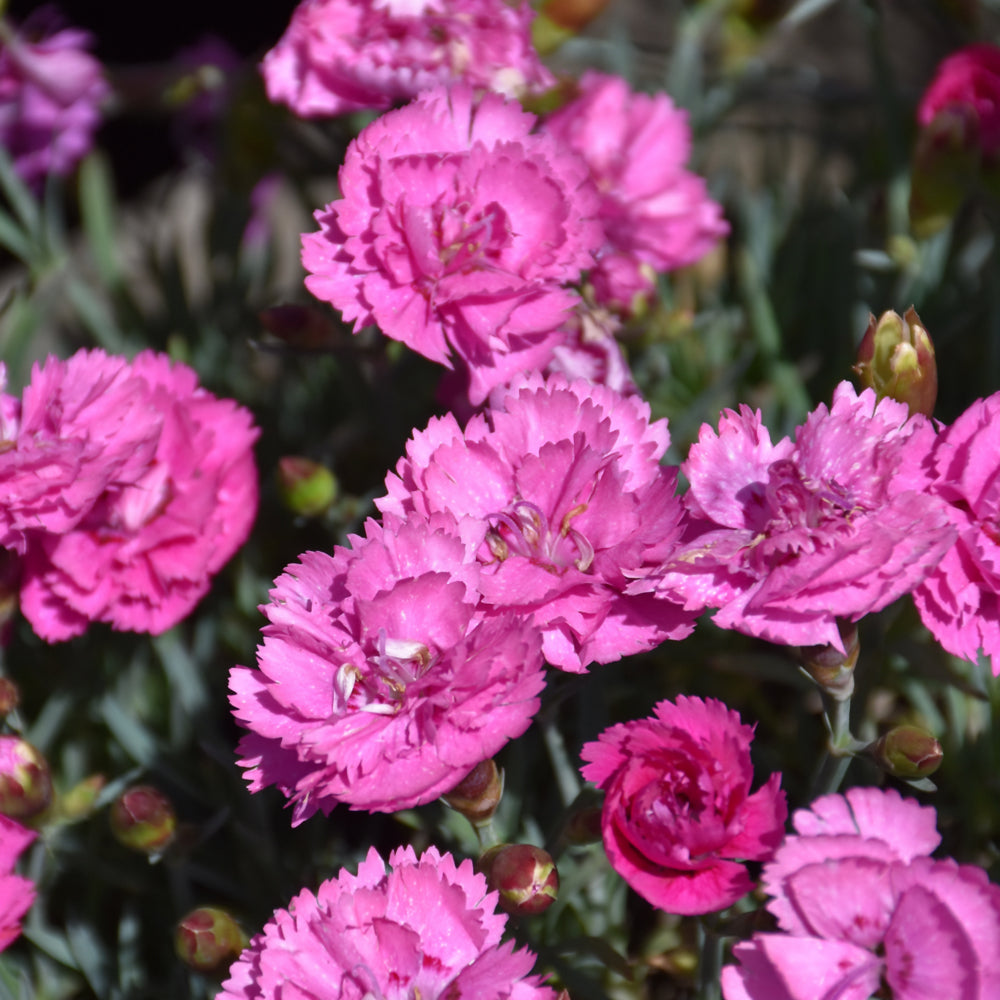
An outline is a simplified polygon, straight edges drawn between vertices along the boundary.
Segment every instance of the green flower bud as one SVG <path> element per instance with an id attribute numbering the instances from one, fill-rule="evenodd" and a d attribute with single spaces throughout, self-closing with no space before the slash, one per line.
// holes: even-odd
<path id="1" fill-rule="evenodd" d="M 174 840 L 177 824 L 176 814 L 170 801 L 157 789 L 151 786 L 135 786 L 125 791 L 112 805 L 109 816 L 112 833 L 120 843 L 131 849 L 151 855 L 159 855 Z"/>
<path id="2" fill-rule="evenodd" d="M 486 876 L 490 889 L 498 891 L 500 906 L 507 912 L 519 916 L 539 914 L 548 908 L 558 896 L 559 878 L 554 861 L 546 851 L 532 845 L 520 844 L 495 846 L 486 851 L 479 860 L 478 867 Z"/>
<path id="3" fill-rule="evenodd" d="M 453 809 L 462 814 L 473 824 L 482 824 L 491 819 L 499 805 L 503 791 L 503 780 L 502 775 L 494 761 L 489 759 L 479 764 L 450 792 L 443 796 L 444 801 Z"/>
<path id="4" fill-rule="evenodd" d="M 838 619 L 838 627 L 844 647 L 845 653 L 831 645 L 804 647 L 799 648 L 799 661 L 803 668 L 823 690 L 836 700 L 847 700 L 854 692 L 854 671 L 858 658 L 860 649 L 857 628 L 855 624 Z"/>
<path id="5" fill-rule="evenodd" d="M 890 397 L 907 405 L 911 414 L 920 413 L 929 417 L 933 411 L 937 393 L 937 373 L 934 347 L 915 310 L 911 306 L 902 317 L 890 310 L 877 319 L 872 315 L 858 352 L 858 360 L 854 368 L 864 386 L 874 388 L 879 398 Z"/>
<path id="6" fill-rule="evenodd" d="M 85 818 L 93 812 L 98 796 L 106 784 L 106 777 L 102 774 L 95 774 L 81 781 L 60 797 L 58 805 L 61 816 L 70 822 Z"/>
<path id="7" fill-rule="evenodd" d="M 287 456 L 279 460 L 277 475 L 279 491 L 286 506 L 295 514 L 311 517 L 321 516 L 333 504 L 338 492 L 338 483 L 333 473 L 322 465 L 305 457 Z"/>
<path id="8" fill-rule="evenodd" d="M 203 973 L 211 973 L 227 968 L 249 944 L 249 940 L 232 916 L 224 910 L 213 907 L 200 907 L 190 912 L 178 923 L 175 935 L 175 949 L 178 956 L 188 967 Z"/>
<path id="9" fill-rule="evenodd" d="M 49 766 L 44 756 L 28 742 L 14 735 L 0 736 L 0 813 L 16 819 L 25 819 L 36 815 L 48 807 L 52 800 L 52 784 Z"/>
<path id="10" fill-rule="evenodd" d="M 913 725 L 905 724 L 896 727 L 869 745 L 866 750 L 881 768 L 895 777 L 912 780 L 928 777 L 938 769 L 943 759 L 943 750 L 938 740 L 925 730 Z"/>

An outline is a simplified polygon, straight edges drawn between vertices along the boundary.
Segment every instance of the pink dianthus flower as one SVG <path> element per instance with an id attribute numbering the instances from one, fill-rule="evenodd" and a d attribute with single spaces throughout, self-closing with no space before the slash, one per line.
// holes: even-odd
<path id="1" fill-rule="evenodd" d="M 127 360 L 97 350 L 77 352 L 68 362 L 51 357 L 42 365 L 35 365 L 21 401 L 1 392 L 7 375 L 0 365 L 0 486 L 5 500 L 0 507 L 0 545 L 24 552 L 26 531 L 62 534 L 76 526 L 110 484 L 136 480 L 151 459 L 161 434 L 162 416 L 149 404 L 145 384 L 134 379 Z"/>
<path id="2" fill-rule="evenodd" d="M 474 997 L 478 1000 L 556 1000 L 555 991 L 530 974 L 535 956 L 527 949 L 515 950 L 512 942 L 500 943 L 507 917 L 496 911 L 498 894 L 488 892 L 485 876 L 474 872 L 470 859 L 456 865 L 452 857 L 431 847 L 417 858 L 411 846 L 395 850 L 389 857 L 390 871 L 373 847 L 354 875 L 344 869 L 315 892 L 303 889 L 286 908 L 279 910 L 232 967 L 217 1000 L 278 1000 L 282 997 L 321 997 L 325 1000 L 363 1000 L 370 997 L 398 1000 Z"/>
<path id="3" fill-rule="evenodd" d="M 32 842 L 36 836 L 35 832 L 27 829 L 8 817 L 0 815 L 0 952 L 13 942 L 20 934 L 20 921 L 35 899 L 34 885 L 26 878 L 13 874 L 14 866 L 19 856 Z"/>
<path id="4" fill-rule="evenodd" d="M 185 617 L 208 590 L 212 578 L 247 538 L 257 510 L 257 477 L 252 448 L 258 433 L 248 412 L 229 400 L 218 399 L 199 386 L 194 371 L 148 350 L 127 367 L 129 388 L 144 402 L 146 419 L 156 419 L 162 427 L 153 452 L 138 469 L 134 462 L 105 488 L 79 523 L 62 533 L 36 532 L 31 535 L 24 562 L 21 608 L 37 634 L 53 642 L 81 634 L 90 621 L 106 621 L 117 629 L 159 634 Z M 77 391 L 97 392 L 92 385 L 82 385 Z"/>
<path id="5" fill-rule="evenodd" d="M 563 284 L 575 281 L 591 263 L 602 236 L 593 217 L 597 197 L 581 162 L 548 137 L 531 134 L 534 117 L 494 93 L 475 101 L 469 87 L 428 91 L 407 107 L 386 114 L 367 127 L 349 147 L 339 178 L 343 196 L 317 215 L 321 232 L 303 235 L 303 258 L 310 292 L 340 309 L 357 330 L 370 323 L 432 360 L 452 368 L 452 351 L 469 371 L 469 397 L 478 405 L 493 387 L 509 380 L 515 373 L 543 367 L 562 338 L 559 328 L 579 298 Z"/>
<path id="6" fill-rule="evenodd" d="M 99 62 L 85 51 L 92 41 L 87 32 L 74 29 L 55 30 L 51 13 L 43 11 L 23 24 L 20 31 L 8 30 L 0 44 L 0 145 L 12 159 L 16 171 L 27 184 L 39 189 L 48 174 L 63 175 L 68 174 L 89 150 L 100 118 L 99 106 L 109 92 Z"/>
<path id="7" fill-rule="evenodd" d="M 669 597 L 686 599 L 686 608 L 716 607 L 716 624 L 779 643 L 794 645 L 830 645 L 844 651 L 836 618 L 857 619 L 880 609 L 918 585 L 947 551 L 956 537 L 943 502 L 914 486 L 910 473 L 930 447 L 934 435 L 925 417 L 908 418 L 907 406 L 888 398 L 878 401 L 870 388 L 859 396 L 847 382 L 836 388 L 831 409 L 821 404 L 798 430 L 794 443 L 786 438 L 773 445 L 759 415 L 746 407 L 722 413 L 718 433 L 706 424 L 682 468 L 691 484 L 685 501 L 697 527 L 659 574 L 638 583 L 636 590 L 657 586 Z"/>
<path id="8" fill-rule="evenodd" d="M 792 818 L 799 835 L 788 836 L 764 871 L 764 886 L 774 898 L 768 905 L 783 933 L 760 933 L 732 950 L 741 964 L 722 970 L 724 1000 L 813 1000 L 817 997 L 864 1000 L 873 995 L 909 1000 L 946 996 L 970 1000 L 991 1000 L 1000 991 L 1000 888 L 989 883 L 982 868 L 928 857 L 939 842 L 933 811 L 890 790 L 855 788 L 842 795 L 824 796 Z"/>
<path id="9" fill-rule="evenodd" d="M 753 883 L 742 860 L 763 860 L 770 857 L 781 840 L 787 811 L 779 774 L 772 774 L 765 785 L 751 794 L 752 770 L 749 751 L 753 730 L 721 702 L 681 696 L 675 703 L 660 701 L 652 717 L 613 726 L 583 748 L 583 776 L 607 792 L 601 822 L 604 846 L 612 866 L 640 895 L 662 910 L 678 914 L 701 914 L 725 909 L 752 889 Z"/>
<path id="10" fill-rule="evenodd" d="M 718 205 L 709 197 L 704 180 L 684 168 L 691 152 L 691 139 L 686 112 L 676 108 L 666 94 L 632 93 L 624 79 L 592 71 L 581 77 L 579 97 L 546 119 L 542 130 L 570 148 L 584 159 L 601 194 L 600 219 L 604 226 L 607 250 L 622 252 L 663 272 L 696 262 L 730 230 Z"/>
<path id="11" fill-rule="evenodd" d="M 916 481 L 932 495 L 948 503 L 947 510 L 958 533 L 957 541 L 934 566 L 928 576 L 912 593 L 923 621 L 944 648 L 955 655 L 974 660 L 980 647 L 993 659 L 993 673 L 1000 672 L 1000 393 L 975 402 L 937 437 L 924 465 L 924 482 Z"/>
<path id="12" fill-rule="evenodd" d="M 408 100 L 437 85 L 463 81 L 468 85 L 518 96 L 521 92 L 544 90 L 555 81 L 539 60 L 530 40 L 534 13 L 526 0 L 305 0 L 296 8 L 287 31 L 265 58 L 261 67 L 270 100 L 285 103 L 300 117 L 336 115 L 358 109 L 386 109 L 399 99 Z"/>
<path id="13" fill-rule="evenodd" d="M 647 595 L 628 596 L 623 592 L 632 579 L 655 567 L 673 547 L 681 531 L 681 503 L 674 495 L 676 472 L 658 464 L 670 441 L 665 419 L 649 423 L 649 405 L 637 397 L 622 397 L 608 388 L 553 375 L 547 381 L 537 374 L 516 379 L 508 389 L 494 393 L 488 414 L 473 416 L 463 433 L 453 415 L 434 420 L 410 439 L 405 456 L 386 480 L 388 494 L 375 502 L 386 515 L 428 517 L 443 511 L 457 519 L 473 545 L 482 571 L 479 583 L 484 614 L 512 612 L 530 617 L 542 632 L 546 660 L 563 669 L 582 673 L 591 661 L 603 663 L 652 648 L 667 638 L 684 638 L 693 628 L 693 616 Z"/>
<path id="14" fill-rule="evenodd" d="M 429 523 L 415 518 L 406 523 L 368 521 L 366 538 L 352 537 L 353 549 L 337 547 L 332 555 L 307 551 L 276 580 L 270 603 L 260 608 L 269 620 L 258 654 L 258 669 L 235 667 L 230 674 L 231 701 L 237 720 L 251 731 L 239 748 L 252 792 L 274 784 L 294 802 L 294 824 L 322 809 L 326 814 L 340 801 L 368 811 L 393 811 L 429 802 L 457 785 L 472 768 L 529 728 L 544 681 L 538 633 L 513 614 L 481 622 L 476 616 L 479 570 L 450 518 L 439 517 Z"/>

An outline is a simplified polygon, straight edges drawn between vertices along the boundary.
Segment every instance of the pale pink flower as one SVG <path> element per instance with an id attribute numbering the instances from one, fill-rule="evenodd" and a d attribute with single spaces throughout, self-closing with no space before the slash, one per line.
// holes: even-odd
<path id="1" fill-rule="evenodd" d="M 414 518 L 406 523 L 369 521 L 365 538 L 352 537 L 353 549 L 336 548 L 333 555 L 307 551 L 276 580 L 270 603 L 260 608 L 269 620 L 258 654 L 258 669 L 235 667 L 231 673 L 232 704 L 237 720 L 251 731 L 239 744 L 251 791 L 274 784 L 293 801 L 296 825 L 321 808 L 326 814 L 340 801 L 368 811 L 393 811 L 429 802 L 457 785 L 473 767 L 525 731 L 538 708 L 544 677 L 537 631 L 512 614 L 481 622 L 476 618 L 479 569 L 451 520 L 440 516 L 429 522 Z"/>
<path id="2" fill-rule="evenodd" d="M 399 100 L 408 100 L 435 86 L 462 81 L 475 88 L 498 91 L 513 96 L 550 87 L 555 80 L 539 60 L 530 40 L 533 12 L 527 0 L 304 0 L 296 9 L 286 33 L 265 57 L 261 67 L 270 100 L 287 104 L 300 117 L 339 115 L 357 109 L 386 109 Z"/>
<path id="3" fill-rule="evenodd" d="M 27 184 L 39 189 L 49 174 L 62 175 L 69 173 L 89 150 L 100 118 L 100 104 L 110 92 L 99 62 L 85 51 L 91 45 L 91 35 L 76 29 L 57 30 L 51 12 L 41 11 L 17 31 L 9 28 L 9 34 L 0 43 L 0 145 L 13 160 L 15 170 Z"/>
<path id="4" fill-rule="evenodd" d="M 432 360 L 451 367 L 452 351 L 469 371 L 469 397 L 478 405 L 493 387 L 521 372 L 543 367 L 562 338 L 559 328 L 578 299 L 564 284 L 576 281 L 591 264 L 602 235 L 593 217 L 597 198 L 582 163 L 550 138 L 530 133 L 535 118 L 493 93 L 476 102 L 469 87 L 428 91 L 407 107 L 386 114 L 367 127 L 349 147 L 339 178 L 343 196 L 317 215 L 321 232 L 303 235 L 303 263 L 310 274 L 305 284 L 315 296 L 336 306 L 357 330 L 370 323 Z"/>
<path id="5" fill-rule="evenodd" d="M 976 402 L 938 436 L 915 484 L 947 503 L 947 510 L 958 533 L 957 542 L 935 565 L 923 583 L 914 590 L 913 596 L 924 623 L 945 649 L 954 654 L 974 661 L 980 648 L 993 659 L 993 673 L 1000 672 L 1000 482 L 1000 393 Z"/>
<path id="6" fill-rule="evenodd" d="M 163 425 L 154 452 L 141 467 L 115 477 L 75 528 L 59 533 L 32 533 L 25 558 L 20 608 L 39 636 L 56 642 L 82 633 L 90 621 L 106 621 L 119 630 L 159 633 L 183 619 L 209 589 L 211 580 L 248 536 L 257 508 L 257 477 L 252 448 L 258 433 L 249 412 L 229 400 L 218 399 L 199 386 L 193 370 L 146 350 L 128 368 L 130 385 Z"/>
<path id="7" fill-rule="evenodd" d="M 591 661 L 605 663 L 691 633 L 693 618 L 676 606 L 645 595 L 630 597 L 623 592 L 631 580 L 656 566 L 673 547 L 680 534 L 681 504 L 674 495 L 676 471 L 658 464 L 670 441 L 665 419 L 650 423 L 648 405 L 637 397 L 623 397 L 604 387 L 555 375 L 546 380 L 537 374 L 516 379 L 507 390 L 495 392 L 488 415 L 473 416 L 464 432 L 450 413 L 413 435 L 395 473 L 386 477 L 387 495 L 375 502 L 384 513 L 406 517 L 446 512 L 457 519 L 475 547 L 481 570 L 482 613 L 514 612 L 532 619 L 543 635 L 543 649 L 548 662 L 565 670 L 582 672 Z"/>
<path id="8" fill-rule="evenodd" d="M 78 352 L 66 362 L 51 357 L 34 367 L 21 402 L 1 393 L 7 374 L 0 369 L 0 485 L 5 499 L 0 511 L 0 545 L 24 552 L 26 531 L 62 534 L 74 527 L 88 513 L 99 496 L 113 483 L 133 481 L 144 470 L 157 447 L 163 418 L 149 402 L 145 385 L 134 379 L 126 360 L 96 350 Z"/>
<path id="9" fill-rule="evenodd" d="M 611 865 L 638 893 L 659 909 L 678 914 L 699 914 L 725 909 L 754 887 L 743 861 L 768 859 L 782 838 L 787 809 L 778 773 L 756 792 L 750 792 L 753 775 L 749 751 L 754 730 L 718 700 L 681 697 L 675 703 L 660 701 L 652 717 L 613 726 L 584 746 L 582 775 L 607 793 L 602 813 L 602 838 Z"/>
<path id="10" fill-rule="evenodd" d="M 884 607 L 919 584 L 949 549 L 956 536 L 943 502 L 914 488 L 909 471 L 929 449 L 934 434 L 924 417 L 908 418 L 907 407 L 888 398 L 878 401 L 870 388 L 859 396 L 847 382 L 839 384 L 830 409 L 821 404 L 798 430 L 794 443 L 786 438 L 773 445 L 758 413 L 741 406 L 740 412 L 723 411 L 718 432 L 705 424 L 683 467 L 692 487 L 684 499 L 698 528 L 663 568 L 656 584 L 640 580 L 639 590 L 655 584 L 671 599 L 684 598 L 687 607 L 717 607 L 716 624 L 784 644 L 843 646 L 836 622 L 838 617 L 854 621 Z"/>
<path id="11" fill-rule="evenodd" d="M 19 936 L 21 919 L 29 908 L 35 897 L 34 885 L 26 878 L 13 874 L 14 866 L 19 856 L 37 835 L 6 816 L 0 815 L 0 952 Z"/>
<path id="12" fill-rule="evenodd" d="M 599 305 L 627 317 L 643 313 L 656 293 L 656 274 L 652 266 L 627 253 L 615 251 L 603 254 L 587 276 L 595 302 Z"/>
<path id="13" fill-rule="evenodd" d="M 397 1000 L 463 998 L 482 1000 L 556 1000 L 555 991 L 530 974 L 536 956 L 526 949 L 515 950 L 513 942 L 500 943 L 507 917 L 497 911 L 497 893 L 487 891 L 486 877 L 475 872 L 470 859 L 457 865 L 451 855 L 431 847 L 417 858 L 411 846 L 395 850 L 389 857 L 390 870 L 373 847 L 354 875 L 344 869 L 313 892 L 304 888 L 285 909 L 278 910 L 233 966 L 217 1000 L 279 1000 L 283 997 L 314 997 L 329 1000 Z"/>
<path id="14" fill-rule="evenodd" d="M 602 196 L 600 214 L 609 250 L 620 251 L 663 272 L 694 263 L 730 230 L 718 206 L 708 195 L 704 180 L 684 168 L 691 151 L 691 139 L 686 112 L 676 108 L 666 94 L 651 95 L 631 92 L 623 78 L 590 71 L 581 78 L 579 97 L 546 119 L 542 129 L 583 157 Z"/>
<path id="15" fill-rule="evenodd" d="M 795 814 L 799 835 L 788 838 L 764 870 L 765 887 L 775 898 L 769 906 L 784 933 L 759 934 L 733 948 L 740 965 L 724 968 L 721 981 L 725 1000 L 813 1000 L 817 997 L 864 1000 L 873 995 L 909 1000 L 948 996 L 969 1000 L 993 1000 L 1000 990 L 1000 888 L 990 884 L 981 868 L 928 858 L 939 839 L 934 828 L 934 812 L 890 791 L 867 788 L 817 800 L 810 811 Z"/>

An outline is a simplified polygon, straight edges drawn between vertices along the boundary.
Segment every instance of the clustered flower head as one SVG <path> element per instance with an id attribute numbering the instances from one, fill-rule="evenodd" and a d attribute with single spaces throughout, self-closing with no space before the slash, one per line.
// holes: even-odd
<path id="1" fill-rule="evenodd" d="M 773 445 L 759 414 L 746 407 L 722 413 L 718 432 L 705 424 L 682 469 L 691 483 L 685 499 L 693 523 L 691 534 L 657 574 L 637 583 L 636 590 L 654 586 L 691 607 L 715 607 L 715 623 L 782 644 L 827 645 L 844 650 L 836 618 L 856 620 L 884 607 L 919 584 L 953 544 L 955 533 L 942 500 L 927 493 L 914 471 L 933 443 L 933 429 L 923 417 L 908 418 L 907 406 L 886 397 L 877 403 L 872 389 L 858 395 L 848 383 L 840 383 L 829 409 L 821 404 L 798 430 L 794 443 L 786 438 Z"/>
<path id="2" fill-rule="evenodd" d="M 428 90 L 410 105 L 382 116 L 362 131 L 348 149 L 339 177 L 342 196 L 316 215 L 321 231 L 303 236 L 303 258 L 310 292 L 340 309 L 357 330 L 369 323 L 434 361 L 451 367 L 456 356 L 467 374 L 471 402 L 482 403 L 491 389 L 521 372 L 543 367 L 563 338 L 560 329 L 579 297 L 567 286 L 593 263 L 602 230 L 595 218 L 597 196 L 583 163 L 550 137 L 531 133 L 535 118 L 494 93 L 477 100 L 468 86 Z"/>
<path id="3" fill-rule="evenodd" d="M 982 868 L 929 857 L 939 842 L 933 809 L 903 798 L 893 790 L 853 788 L 844 795 L 826 795 L 792 817 L 797 834 L 788 837 L 764 869 L 764 886 L 773 899 L 767 906 L 777 919 L 780 932 L 756 934 L 732 949 L 740 964 L 722 970 L 724 1000 L 809 1000 L 818 996 L 857 1000 L 886 995 L 902 1000 L 949 996 L 980 1000 L 996 996 L 1000 983 L 1000 888 L 989 883 Z"/>
<path id="4" fill-rule="evenodd" d="M 16 171 L 28 185 L 39 189 L 48 175 L 66 175 L 89 150 L 100 119 L 100 105 L 109 92 L 100 64 L 86 51 L 92 42 L 88 32 L 58 26 L 50 11 L 43 10 L 27 20 L 18 31 L 8 23 L 0 40 L 0 145 L 12 159 Z"/>
<path id="5" fill-rule="evenodd" d="M 231 969 L 218 1000 L 261 1000 L 283 996 L 335 997 L 342 1000 L 474 997 L 484 1000 L 556 1000 L 556 993 L 531 974 L 535 956 L 525 949 L 515 950 L 512 942 L 500 944 L 507 917 L 496 911 L 497 893 L 488 891 L 485 876 L 475 873 L 470 859 L 457 865 L 451 855 L 430 848 L 418 857 L 410 846 L 394 851 L 389 858 L 390 871 L 373 847 L 354 875 L 343 868 L 337 877 L 324 882 L 315 893 L 304 889 L 265 926 Z"/>
<path id="6" fill-rule="evenodd" d="M 261 67 L 270 100 L 286 104 L 300 117 L 339 115 L 357 109 L 386 109 L 399 99 L 408 100 L 437 85 L 464 82 L 473 88 L 491 90 L 514 96 L 551 87 L 555 80 L 539 60 L 531 41 L 531 25 L 534 15 L 528 0 L 305 0 L 296 9 L 286 33 L 264 59 Z"/>
<path id="7" fill-rule="evenodd" d="M 720 701 L 680 696 L 675 703 L 664 701 L 655 706 L 653 717 L 613 726 L 583 748 L 583 775 L 607 793 L 601 819 L 603 841 L 611 865 L 640 895 L 662 910 L 678 914 L 700 914 L 725 909 L 752 889 L 753 883 L 743 861 L 769 859 L 782 838 L 787 811 L 778 773 L 771 776 L 762 788 L 750 793 L 753 774 L 749 752 L 753 731 Z"/>
<path id="8" fill-rule="evenodd" d="M 132 363 L 97 350 L 79 352 L 66 362 L 51 358 L 36 367 L 20 401 L 8 395 L 0 397 L 0 432 L 5 446 L 0 454 L 0 478 L 8 499 L 0 516 L 1 544 L 22 554 L 21 609 L 38 635 L 52 642 L 82 634 L 90 621 L 104 621 L 121 630 L 160 633 L 185 617 L 208 590 L 211 580 L 247 537 L 257 510 L 257 476 L 251 447 L 258 434 L 247 411 L 200 388 L 193 371 L 151 351 L 142 352 Z"/>

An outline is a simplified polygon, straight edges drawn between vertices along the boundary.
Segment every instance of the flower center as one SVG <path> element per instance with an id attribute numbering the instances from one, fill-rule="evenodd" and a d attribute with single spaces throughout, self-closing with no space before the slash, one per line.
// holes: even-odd
<path id="1" fill-rule="evenodd" d="M 422 678 L 432 666 L 437 658 L 426 645 L 418 641 L 389 638 L 384 628 L 379 630 L 374 653 L 367 658 L 364 668 L 348 662 L 340 665 L 334 680 L 337 691 L 349 709 L 376 714 L 396 715 L 405 701 L 407 686 Z"/>
<path id="2" fill-rule="evenodd" d="M 545 514 L 540 508 L 528 501 L 516 499 L 506 511 L 488 516 L 490 524 L 485 541 L 491 557 L 485 561 L 504 561 L 512 554 L 521 556 L 549 571 L 561 575 L 572 565 L 585 573 L 590 567 L 594 558 L 594 548 L 585 536 L 571 525 L 572 520 L 587 509 L 587 504 L 579 504 L 564 514 L 558 529 L 553 531 Z"/>

